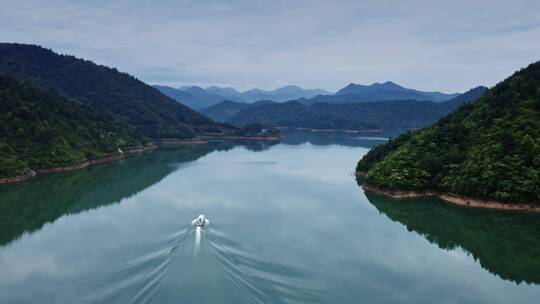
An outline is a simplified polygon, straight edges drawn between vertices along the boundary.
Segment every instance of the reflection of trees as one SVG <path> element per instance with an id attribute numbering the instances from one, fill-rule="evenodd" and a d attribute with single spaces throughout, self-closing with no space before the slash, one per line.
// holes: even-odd
<path id="1" fill-rule="evenodd" d="M 292 145 L 297 145 L 305 143 L 310 143 L 314 145 L 338 145 L 354 147 L 360 147 L 369 148 L 384 143 L 384 140 L 373 138 L 371 139 L 367 137 L 386 137 L 391 135 L 381 132 L 377 133 L 369 132 L 364 134 L 362 133 L 347 133 L 342 131 L 328 132 L 315 132 L 299 130 L 285 130 L 281 132 L 283 136 L 282 143 Z"/>
<path id="2" fill-rule="evenodd" d="M 53 221 L 65 214 L 76 213 L 106 205 L 116 203 L 141 191 L 158 182 L 179 168 L 175 164 L 193 161 L 213 151 L 231 149 L 239 143 L 225 142 L 218 142 L 204 145 L 162 148 L 151 153 L 132 155 L 129 159 L 107 164 L 93 166 L 84 170 L 61 174 L 54 174 L 38 177 L 29 182 L 13 185 L 5 185 L 0 187 L 0 245 L 4 245 L 19 237 L 24 232 L 31 232 L 41 228 L 45 223 Z M 246 142 L 248 149 L 260 151 L 268 147 Z"/>
<path id="3" fill-rule="evenodd" d="M 248 150 L 254 152 L 260 152 L 268 149 L 273 146 L 278 144 L 280 142 L 274 141 L 251 141 L 239 140 L 241 141 L 237 141 L 233 142 L 234 144 L 243 146 L 244 147 Z M 221 145 L 225 145 L 227 147 L 232 147 L 230 142 L 222 142 Z"/>
<path id="4" fill-rule="evenodd" d="M 483 268 L 505 279 L 519 283 L 523 282 L 540 284 L 540 216 L 536 214 L 501 212 L 501 211 L 470 208 L 446 204 L 434 198 L 429 198 L 398 200 L 366 192 L 367 198 L 378 210 L 389 218 L 406 226 L 409 231 L 414 231 L 423 236 L 430 242 L 435 244 L 444 249 L 452 249 L 460 247 L 471 254 L 477 260 Z"/>

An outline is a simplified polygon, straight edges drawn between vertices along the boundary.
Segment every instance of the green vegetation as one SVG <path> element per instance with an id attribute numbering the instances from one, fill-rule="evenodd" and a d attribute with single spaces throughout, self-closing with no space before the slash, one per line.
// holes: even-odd
<path id="1" fill-rule="evenodd" d="M 157 90 L 127 74 L 111 68 L 71 56 L 57 54 L 47 49 L 38 46 L 8 43 L 0 43 L 0 73 L 21 80 L 28 80 L 103 112 L 108 113 L 115 121 L 133 126 L 142 133 L 151 138 L 188 138 L 203 133 L 218 133 L 232 131 L 233 127 L 217 123 L 162 94 Z"/>
<path id="2" fill-rule="evenodd" d="M 126 147 L 139 146 L 146 143 L 146 139 L 136 131 L 126 126 L 113 122 L 110 118 L 88 107 L 66 99 L 59 95 L 48 91 L 30 83 L 18 81 L 8 77 L 0 76 L 0 141 L 0 177 L 13 176 L 21 174 L 30 169 L 67 165 L 117 152 L 120 147 Z"/>
<path id="3" fill-rule="evenodd" d="M 225 100 L 217 104 L 211 106 L 207 108 L 202 109 L 201 112 L 211 118 L 217 121 L 225 122 L 229 120 L 233 116 L 241 110 L 245 109 L 251 106 L 250 104 L 244 103 Z"/>
<path id="4" fill-rule="evenodd" d="M 308 100 L 291 101 L 283 103 L 266 102 L 247 105 L 247 104 L 222 103 L 202 111 L 214 119 L 223 120 L 236 125 L 242 125 L 250 123 L 262 123 L 276 127 L 289 127 L 323 129 L 340 129 L 365 130 L 370 129 L 393 130 L 400 130 L 422 128 L 435 122 L 442 116 L 456 110 L 462 103 L 476 101 L 485 91 L 485 87 L 477 87 L 453 99 L 443 102 L 408 100 L 401 100 L 355 103 L 353 98 L 347 103 L 334 104 L 326 102 L 320 102 L 312 103 Z"/>
<path id="5" fill-rule="evenodd" d="M 358 172 L 367 172 L 370 168 L 371 165 L 384 159 L 385 156 L 396 149 L 412 137 L 414 133 L 413 131 L 408 131 L 401 134 L 396 138 L 391 138 L 384 144 L 376 146 L 369 151 L 358 164 L 356 170 Z"/>
<path id="6" fill-rule="evenodd" d="M 475 197 L 493 199 L 505 202 L 540 203 L 540 61 L 516 73 L 490 90 L 474 104 L 465 104 L 453 113 L 441 119 L 433 125 L 424 129 L 403 135 L 392 141 L 371 151 L 358 163 L 357 171 L 368 172 L 363 179 L 370 184 L 389 189 L 406 190 L 434 190 Z"/>

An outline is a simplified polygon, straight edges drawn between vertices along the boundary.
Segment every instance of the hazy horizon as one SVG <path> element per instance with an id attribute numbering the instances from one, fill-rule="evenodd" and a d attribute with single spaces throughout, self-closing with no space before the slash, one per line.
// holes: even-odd
<path id="1" fill-rule="evenodd" d="M 183 90 L 187 87 L 199 87 L 204 89 L 208 89 L 212 87 L 217 87 L 223 89 L 233 89 L 240 93 L 244 93 L 253 90 L 261 90 L 267 92 L 271 92 L 281 88 L 290 87 L 298 87 L 305 90 L 324 90 L 329 93 L 333 94 L 351 84 L 368 86 L 377 84 L 381 84 L 385 82 L 391 82 L 398 85 L 402 86 L 401 84 L 391 80 L 378 82 L 368 83 L 349 83 L 345 84 L 341 87 L 336 90 L 327 90 L 319 88 L 311 87 L 305 87 L 299 86 L 295 84 L 285 84 L 268 89 L 263 89 L 255 87 L 247 89 L 242 90 L 231 86 L 224 85 L 224 86 L 212 84 L 208 85 L 203 85 L 188 83 L 182 85 L 176 86 L 165 85 L 158 83 L 152 83 L 149 85 L 156 86 L 165 86 L 173 88 L 179 90 Z M 464 93 L 465 91 L 461 92 L 440 92 L 447 94 Z M 409 89 L 417 89 L 415 88 L 410 88 L 406 87 Z M 473 87 L 469 88 L 473 90 Z"/>
<path id="2" fill-rule="evenodd" d="M 74 55 L 127 72 L 148 83 L 178 87 L 189 85 L 231 87 L 243 91 L 255 88 L 270 90 L 289 84 L 307 88 L 317 88 L 334 92 L 350 83 L 369 84 L 376 82 L 392 81 L 406 87 L 425 91 L 462 92 L 479 85 L 491 86 L 531 63 L 540 59 L 540 2 L 528 0 L 512 1 L 414 1 L 393 3 L 376 1 L 270 1 L 165 1 L 151 3 L 139 1 L 95 1 L 91 3 L 78 3 L 62 0 L 51 3 L 37 0 L 24 0 L 4 3 L 0 15 L 0 37 L 2 41 L 37 44 L 61 53 Z"/>

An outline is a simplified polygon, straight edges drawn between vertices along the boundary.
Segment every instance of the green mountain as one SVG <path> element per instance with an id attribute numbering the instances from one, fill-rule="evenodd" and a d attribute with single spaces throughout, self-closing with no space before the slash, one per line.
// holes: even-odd
<path id="1" fill-rule="evenodd" d="M 465 104 L 456 111 L 424 129 L 404 134 L 395 139 L 373 149 L 358 163 L 357 171 L 367 173 L 361 180 L 369 184 L 388 189 L 405 190 L 433 190 L 480 198 L 493 199 L 504 202 L 515 202 L 536 204 L 540 202 L 540 61 L 520 71 L 492 88 L 474 104 Z"/>
<path id="2" fill-rule="evenodd" d="M 0 43 L 0 74 L 4 74 L 20 80 L 28 80 L 48 88 L 96 109 L 111 114 L 115 121 L 131 125 L 145 135 L 151 138 L 185 138 L 192 137 L 197 134 L 209 132 L 226 132 L 232 129 L 228 126 L 217 123 L 162 94 L 157 90 L 127 74 L 111 68 L 71 56 L 57 54 L 50 50 L 34 45 L 7 43 Z"/>
<path id="3" fill-rule="evenodd" d="M 0 143 L 0 177 L 5 177 L 19 175 L 30 169 L 68 165 L 86 160 L 100 157 L 117 152 L 120 147 L 139 146 L 146 143 L 146 139 L 137 131 L 127 126 L 113 122 L 111 117 L 97 112 L 89 106 L 70 101 L 59 95 L 27 82 L 21 82 L 12 78 L 0 76 Z"/>
<path id="4" fill-rule="evenodd" d="M 449 100 L 458 96 L 460 94 L 447 94 L 439 92 L 427 92 L 406 88 L 390 81 L 387 81 L 383 83 L 374 83 L 370 85 L 361 85 L 352 83 L 335 93 L 335 96 L 349 95 L 354 97 L 356 102 L 371 102 L 387 100 L 427 100 L 439 102 Z M 339 103 L 339 99 L 335 98 L 334 101 Z"/>
<path id="5" fill-rule="evenodd" d="M 276 127 L 290 127 L 324 129 L 353 129 L 357 130 L 374 129 L 394 130 L 413 129 L 425 127 L 434 122 L 444 115 L 449 113 L 456 109 L 463 103 L 476 101 L 487 89 L 483 87 L 477 87 L 448 101 L 442 102 L 407 100 L 394 100 L 359 103 L 346 103 L 342 104 L 320 103 L 306 104 L 300 101 L 291 101 L 283 103 L 275 103 L 269 102 L 246 105 L 230 103 L 221 103 L 202 111 L 214 119 L 222 120 L 237 125 L 243 125 L 251 123 L 261 123 Z"/>
<path id="6" fill-rule="evenodd" d="M 213 119 L 217 121 L 226 122 L 237 113 L 241 110 L 248 108 L 250 104 L 226 100 L 219 103 L 201 110 L 202 113 Z"/>

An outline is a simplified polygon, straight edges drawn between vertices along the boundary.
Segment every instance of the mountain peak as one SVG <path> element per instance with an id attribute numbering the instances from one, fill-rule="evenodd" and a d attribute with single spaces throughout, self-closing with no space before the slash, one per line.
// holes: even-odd
<path id="1" fill-rule="evenodd" d="M 374 83 L 368 87 L 374 87 L 386 89 L 390 89 L 401 90 L 405 89 L 405 88 L 391 81 L 386 81 L 382 83 L 377 82 L 375 83 Z"/>
<path id="2" fill-rule="evenodd" d="M 188 86 L 186 90 L 204 90 L 202 87 L 195 85 L 191 86 Z"/>
<path id="3" fill-rule="evenodd" d="M 216 85 L 212 86 L 206 87 L 206 90 L 211 92 L 217 94 L 228 96 L 239 96 L 241 93 L 235 89 L 231 87 L 223 87 L 215 86 Z"/>
<path id="4" fill-rule="evenodd" d="M 460 94 L 447 94 L 439 92 L 427 92 L 406 88 L 391 81 L 386 81 L 382 83 L 376 82 L 370 85 L 363 85 L 351 83 L 337 92 L 335 95 L 354 95 L 357 100 L 368 101 L 399 100 L 424 100 L 441 102 L 455 97 Z"/>
<path id="5" fill-rule="evenodd" d="M 276 89 L 272 91 L 271 92 L 271 93 L 278 94 L 296 94 L 304 92 L 305 90 L 298 86 L 294 85 L 288 85 Z"/>

